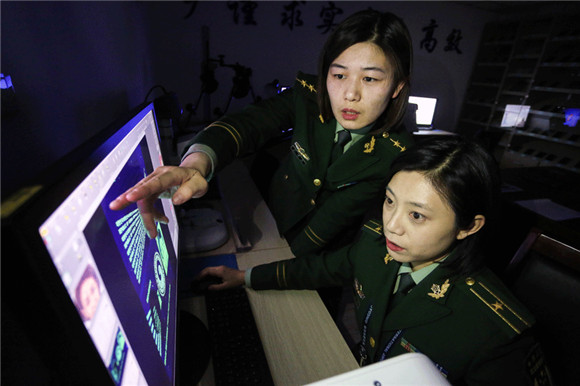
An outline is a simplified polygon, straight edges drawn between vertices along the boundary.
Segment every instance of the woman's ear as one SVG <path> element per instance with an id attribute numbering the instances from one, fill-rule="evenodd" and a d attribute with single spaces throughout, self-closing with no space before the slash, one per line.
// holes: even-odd
<path id="1" fill-rule="evenodd" d="M 473 220 L 469 228 L 463 229 L 459 231 L 456 237 L 458 240 L 462 240 L 471 235 L 479 231 L 485 224 L 485 217 L 482 215 L 476 215 Z"/>
<path id="2" fill-rule="evenodd" d="M 396 87 L 394 91 L 392 97 L 391 95 L 391 99 L 395 99 L 406 84 L 406 82 L 402 81 Z"/>

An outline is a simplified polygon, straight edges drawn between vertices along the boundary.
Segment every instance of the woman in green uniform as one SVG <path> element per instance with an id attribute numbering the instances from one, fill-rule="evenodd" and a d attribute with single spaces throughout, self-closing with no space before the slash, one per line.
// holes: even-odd
<path id="1" fill-rule="evenodd" d="M 343 240 L 346 232 L 360 226 L 364 214 L 374 200 L 380 199 L 391 160 L 411 145 L 413 139 L 399 125 L 405 113 L 408 101 L 412 63 L 412 46 L 409 33 L 403 21 L 393 14 L 367 10 L 354 14 L 341 23 L 327 40 L 320 57 L 318 77 L 298 73 L 293 87 L 274 97 L 249 106 L 241 112 L 225 116 L 210 125 L 195 137 L 186 152 L 179 167 L 162 166 L 110 204 L 111 209 L 119 209 L 138 201 L 146 229 L 153 238 L 156 234 L 155 221 L 167 221 L 166 217 L 154 209 L 153 203 L 164 191 L 180 186 L 171 197 L 176 205 L 193 198 L 201 197 L 207 190 L 207 180 L 237 157 L 255 153 L 271 139 L 280 135 L 282 129 L 293 129 L 290 150 L 271 180 L 268 201 L 280 233 L 285 236 L 294 254 L 299 255 L 332 247 L 337 240 Z"/>
<path id="2" fill-rule="evenodd" d="M 214 290 L 245 284 L 255 289 L 310 289 L 332 285 L 352 285 L 362 340 L 355 352 L 363 365 L 383 360 L 408 352 L 420 352 L 427 355 L 452 384 L 550 384 L 549 374 L 544 364 L 541 350 L 529 332 L 535 320 L 494 274 L 483 265 L 482 243 L 493 221 L 498 202 L 499 179 L 494 159 L 480 147 L 456 136 L 421 144 L 404 153 L 391 164 L 391 177 L 386 188 L 382 222 L 370 221 L 363 226 L 359 239 L 351 245 L 319 256 L 311 255 L 255 267 L 245 272 L 223 267 L 207 267 L 200 275 L 219 276 L 223 282 L 209 287 Z"/>

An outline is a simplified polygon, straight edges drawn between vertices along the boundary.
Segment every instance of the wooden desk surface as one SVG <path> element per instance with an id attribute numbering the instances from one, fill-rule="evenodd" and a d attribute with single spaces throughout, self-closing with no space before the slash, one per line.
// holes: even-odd
<path id="1" fill-rule="evenodd" d="M 247 289 L 253 312 L 273 378 L 276 385 L 302 385 L 343 373 L 359 367 L 351 352 L 316 291 L 305 290 L 297 291 L 256 291 Z M 224 199 L 241 232 L 252 242 L 252 248 L 249 252 L 237 253 L 234 244 L 231 240 L 222 247 L 202 255 L 207 256 L 235 252 L 239 268 L 244 269 L 260 264 L 294 257 L 286 241 L 279 236 L 274 220 L 265 203 L 258 192 L 242 162 L 236 161 L 220 173 L 220 185 Z M 182 300 L 179 307 L 194 314 L 207 324 L 203 297 L 195 297 Z M 213 370 L 211 365 L 199 385 L 213 385 Z M 194 258 L 197 256 L 187 256 L 184 258 Z"/>

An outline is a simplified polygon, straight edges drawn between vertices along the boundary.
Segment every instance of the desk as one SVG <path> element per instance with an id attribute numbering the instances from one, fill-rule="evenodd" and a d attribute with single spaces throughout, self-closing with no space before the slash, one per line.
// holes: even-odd
<path id="1" fill-rule="evenodd" d="M 305 290 L 299 291 L 292 290 L 282 291 L 275 290 L 259 291 L 247 289 L 249 298 L 273 379 L 276 385 L 300 385 L 316 381 L 352 370 L 359 367 L 351 352 L 316 291 Z M 275 222 L 269 210 L 252 181 L 246 168 L 241 161 L 236 161 L 220 173 L 220 186 L 224 200 L 242 232 L 253 244 L 252 250 L 242 253 L 236 252 L 235 242 L 232 238 L 223 246 L 213 251 L 204 253 L 203 256 L 208 256 L 235 252 L 240 269 L 245 269 L 260 264 L 293 257 L 289 247 L 285 240 L 279 236 Z M 180 300 L 180 309 L 191 312 L 207 324 L 205 313 L 205 302 L 203 297 L 195 297 Z M 211 365 L 199 385 L 213 385 L 213 369 Z M 192 255 L 181 258 L 197 258 Z"/>

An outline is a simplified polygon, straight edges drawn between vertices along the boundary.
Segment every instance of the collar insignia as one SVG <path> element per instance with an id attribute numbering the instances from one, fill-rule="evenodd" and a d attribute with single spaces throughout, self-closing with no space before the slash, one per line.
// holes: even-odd
<path id="1" fill-rule="evenodd" d="M 321 114 L 320 113 L 319 118 L 322 124 L 323 122 L 324 124 L 324 120 Z"/>
<path id="2" fill-rule="evenodd" d="M 305 162 L 310 160 L 309 156 L 307 155 L 305 151 L 298 142 L 295 142 L 295 143 L 291 145 L 291 149 L 293 152 L 295 154 L 302 164 L 306 164 L 307 163 Z"/>
<path id="3" fill-rule="evenodd" d="M 387 264 L 394 259 L 392 258 L 394 257 L 392 257 L 387 253 L 385 257 L 384 256 L 384 260 L 385 264 Z"/>
<path id="4" fill-rule="evenodd" d="M 443 298 L 448 289 L 450 285 L 449 283 L 449 279 L 446 279 L 446 280 L 441 286 L 437 284 L 433 284 L 431 287 L 431 293 L 428 293 L 428 295 L 436 299 L 438 299 Z"/>
<path id="5" fill-rule="evenodd" d="M 365 298 L 364 291 L 363 293 L 363 288 L 362 284 L 359 283 L 358 279 L 355 278 L 354 285 L 354 289 L 358 296 L 361 300 Z"/>
<path id="6" fill-rule="evenodd" d="M 365 147 L 364 153 L 372 153 L 374 149 L 375 142 L 375 138 L 376 137 L 372 136 L 370 142 L 366 143 L 365 143 L 364 147 Z"/>

